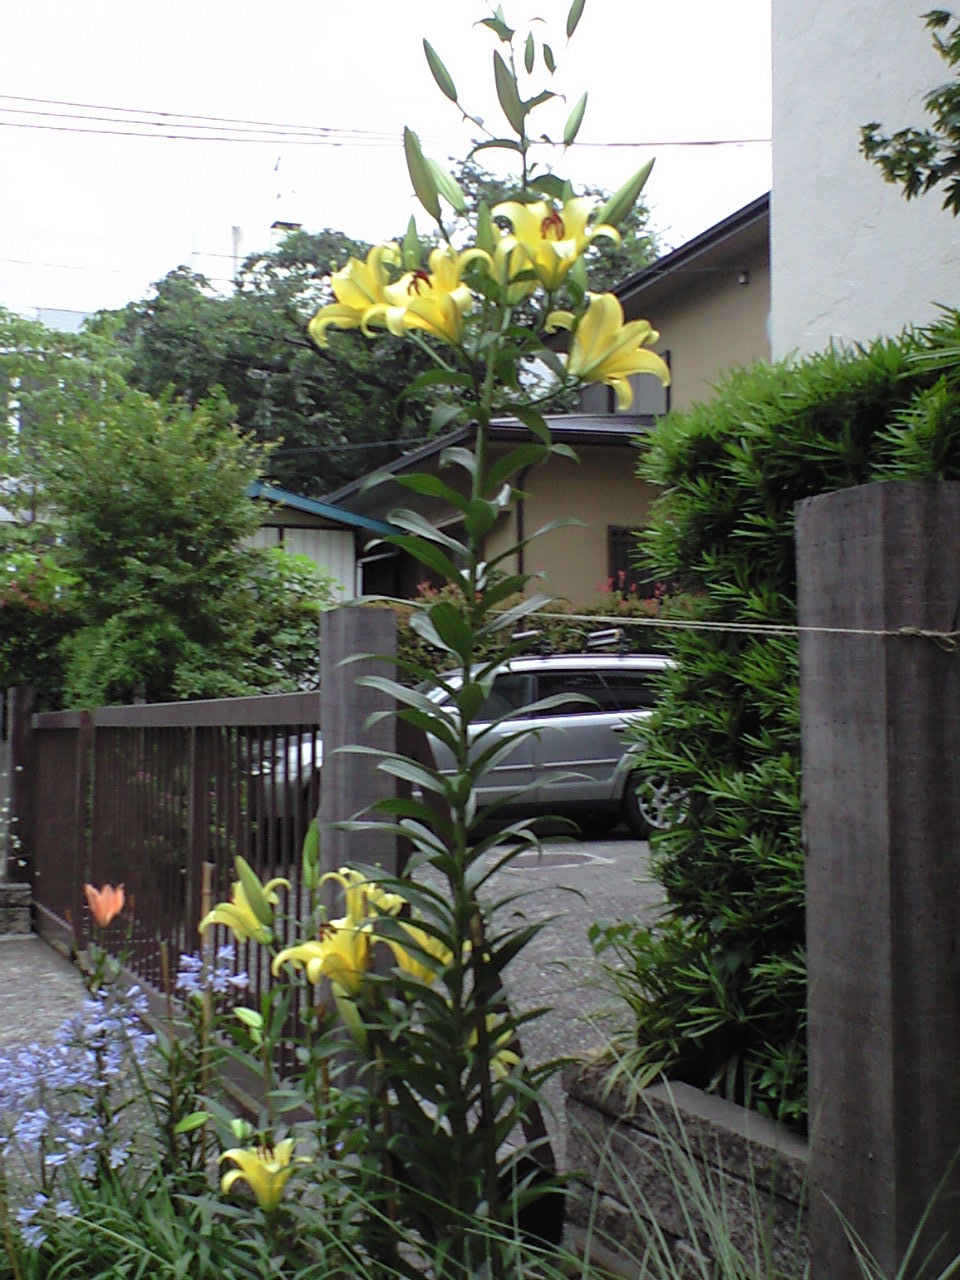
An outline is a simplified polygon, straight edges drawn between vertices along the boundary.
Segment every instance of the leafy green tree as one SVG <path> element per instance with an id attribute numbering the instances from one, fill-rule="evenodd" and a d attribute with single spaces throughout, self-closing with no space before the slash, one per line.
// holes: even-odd
<path id="1" fill-rule="evenodd" d="M 281 690 L 307 686 L 317 677 L 318 610 L 331 600 L 331 583 L 321 574 L 245 544 L 257 526 L 257 513 L 245 490 L 262 470 L 263 448 L 231 426 L 231 409 L 222 392 L 192 406 L 167 393 L 157 401 L 127 385 L 102 333 L 67 339 L 0 311 L 0 382 L 8 400 L 0 471 L 7 477 L 4 502 L 15 518 L 0 533 L 5 577 L 0 578 L 0 628 L 7 638 L 1 652 L 7 681 L 34 680 L 39 666 L 46 700 L 89 704 L 138 698 L 157 700 Z M 45 655 L 30 657 L 31 639 Z"/>
<path id="2" fill-rule="evenodd" d="M 139 389 L 158 397 L 169 387 L 193 406 L 219 386 L 233 405 L 237 426 L 274 447 L 266 464 L 273 482 L 297 492 L 320 495 L 396 457 L 402 448 L 422 439 L 428 412 L 399 392 L 428 363 L 417 347 L 401 348 L 375 359 L 359 333 L 336 334 L 330 350 L 321 353 L 306 335 L 306 323 L 318 307 L 332 300 L 329 279 L 332 261 L 366 254 L 367 246 L 328 230 L 316 235 L 296 231 L 275 250 L 247 258 L 242 267 L 232 296 L 216 296 L 204 277 L 180 267 L 155 285 L 155 296 L 130 304 L 120 313 L 100 313 L 94 331 L 109 337 L 130 360 L 129 379 Z"/>
<path id="3" fill-rule="evenodd" d="M 933 46 L 952 70 L 953 78 L 929 92 L 924 98 L 924 108 L 933 121 L 927 128 L 905 127 L 889 135 L 881 133 L 881 123 L 874 121 L 861 128 L 861 149 L 865 156 L 880 167 L 887 181 L 901 186 L 907 199 L 923 194 L 943 183 L 945 191 L 942 208 L 951 209 L 954 216 L 960 213 L 960 81 L 956 69 L 960 63 L 960 21 L 948 10 L 934 9 L 923 15 L 926 25 L 933 33 Z"/>

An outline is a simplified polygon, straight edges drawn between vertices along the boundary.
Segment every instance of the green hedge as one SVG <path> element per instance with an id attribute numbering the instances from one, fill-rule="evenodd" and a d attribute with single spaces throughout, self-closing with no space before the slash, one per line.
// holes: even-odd
<path id="1" fill-rule="evenodd" d="M 596 929 L 597 946 L 617 954 L 619 984 L 634 1016 L 635 1032 L 627 1062 L 652 1074 L 659 1068 L 802 1127 L 806 1118 L 804 907 L 800 812 L 798 672 L 795 639 L 689 629 L 663 635 L 679 665 L 667 677 L 664 699 L 643 739 L 643 768 L 672 777 L 689 795 L 689 820 L 655 842 L 653 870 L 666 892 L 667 914 L 652 931 L 629 922 Z M 666 579 L 680 579 L 700 596 L 700 616 L 714 622 L 796 622 L 793 506 L 809 496 L 883 478 L 960 478 L 960 315 L 951 312 L 930 329 L 862 348 L 831 350 L 794 365 L 759 365 L 729 375 L 711 402 L 666 417 L 652 434 L 640 475 L 665 487 L 642 543 L 644 569 Z"/>

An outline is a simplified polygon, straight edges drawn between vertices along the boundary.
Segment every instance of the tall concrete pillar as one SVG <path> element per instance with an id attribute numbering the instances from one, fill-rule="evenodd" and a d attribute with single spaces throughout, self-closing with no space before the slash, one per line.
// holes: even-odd
<path id="1" fill-rule="evenodd" d="M 358 606 L 347 606 L 323 613 L 321 627 L 321 727 L 324 749 L 321 782 L 320 824 L 322 869 L 327 872 L 352 861 L 381 865 L 392 874 L 397 871 L 397 842 L 392 835 L 378 831 L 346 832 L 332 825 L 357 817 L 378 799 L 395 793 L 396 779 L 378 769 L 377 756 L 347 752 L 340 749 L 358 745 L 385 752 L 396 750 L 396 721 L 390 716 L 367 728 L 366 721 L 372 713 L 392 707 L 391 701 L 383 692 L 356 684 L 361 674 L 392 678 L 396 676 L 396 618 L 393 610 Z M 358 654 L 378 655 L 347 662 Z"/>
<path id="2" fill-rule="evenodd" d="M 960 1247 L 960 652 L 913 631 L 951 632 L 960 618 L 960 483 L 890 483 L 869 485 L 807 500 L 797 507 L 798 602 L 800 627 L 841 629 L 837 632 L 800 632 L 804 836 L 806 856 L 811 1142 L 811 1280 L 862 1280 L 841 1223 L 841 1214 L 875 1256 L 884 1275 L 894 1274 L 925 1211 L 940 1188 L 909 1274 L 934 1250 L 933 1275 Z"/>

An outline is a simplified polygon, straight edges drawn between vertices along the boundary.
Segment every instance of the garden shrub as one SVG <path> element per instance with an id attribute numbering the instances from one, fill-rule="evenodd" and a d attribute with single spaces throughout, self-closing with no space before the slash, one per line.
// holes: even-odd
<path id="1" fill-rule="evenodd" d="M 800 813 L 800 732 L 796 637 L 692 629 L 664 632 L 663 643 L 678 665 L 664 675 L 664 698 L 641 734 L 642 769 L 671 777 L 690 797 L 687 821 L 655 840 L 652 867 L 666 894 L 666 914 L 652 929 L 628 922 L 595 929 L 595 943 L 620 960 L 616 980 L 633 1013 L 636 1039 L 628 1059 L 651 1075 L 661 1069 L 802 1127 L 806 1117 L 804 892 Z M 759 365 L 727 375 L 712 401 L 667 416 L 650 436 L 640 475 L 664 488 L 641 544 L 645 570 L 667 579 L 680 579 L 699 596 L 699 616 L 712 623 L 796 623 L 795 504 L 802 498 L 879 479 L 960 479 L 960 314 L 951 311 L 932 327 L 864 347 L 831 349 L 795 364 Z"/>

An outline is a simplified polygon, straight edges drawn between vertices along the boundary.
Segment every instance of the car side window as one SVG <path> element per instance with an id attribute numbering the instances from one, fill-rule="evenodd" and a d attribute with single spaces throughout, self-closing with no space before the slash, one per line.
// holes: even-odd
<path id="1" fill-rule="evenodd" d="M 623 671 L 603 672 L 602 677 L 607 687 L 614 706 L 621 711 L 632 711 L 653 707 L 658 699 L 658 692 L 653 679 L 655 672 L 639 671 Z"/>
<path id="2" fill-rule="evenodd" d="M 542 672 L 538 675 L 537 699 L 558 695 L 579 695 L 567 704 L 560 704 L 543 712 L 545 716 L 598 713 L 627 712 L 653 707 L 657 699 L 657 693 L 651 681 L 651 673 L 640 671 L 568 671 Z M 591 699 L 591 703 L 581 701 L 583 697 Z"/>
<path id="3" fill-rule="evenodd" d="M 558 716 L 576 714 L 587 714 L 591 712 L 619 710 L 611 700 L 611 694 L 597 673 L 584 670 L 567 671 L 541 672 L 538 676 L 537 698 L 541 699 L 559 695 L 572 695 L 569 702 L 546 709 L 541 714 L 545 716 Z"/>
<path id="4" fill-rule="evenodd" d="M 481 722 L 495 720 L 522 707 L 530 700 L 530 678 L 527 673 L 505 672 L 495 678 L 490 694 L 477 714 L 476 719 Z"/>

